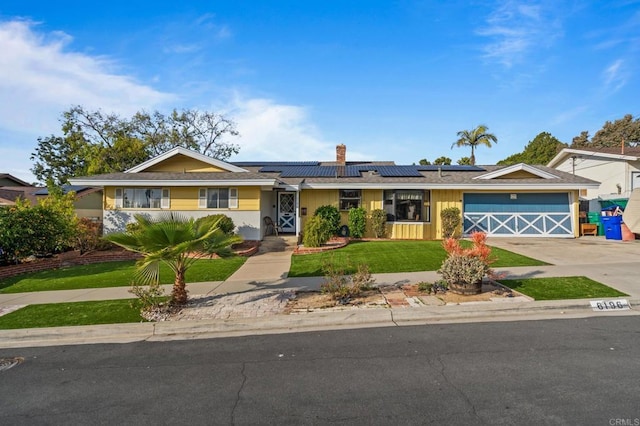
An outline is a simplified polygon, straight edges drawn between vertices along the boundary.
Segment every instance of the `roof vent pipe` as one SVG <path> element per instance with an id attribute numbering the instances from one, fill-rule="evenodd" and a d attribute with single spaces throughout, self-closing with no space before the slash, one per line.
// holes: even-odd
<path id="1" fill-rule="evenodd" d="M 439 166 L 438 169 L 438 177 L 441 178 L 442 178 L 442 167 Z"/>

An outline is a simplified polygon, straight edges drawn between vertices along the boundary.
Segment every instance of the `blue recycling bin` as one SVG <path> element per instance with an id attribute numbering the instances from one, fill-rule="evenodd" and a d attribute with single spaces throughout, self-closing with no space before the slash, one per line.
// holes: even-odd
<path id="1" fill-rule="evenodd" d="M 622 240 L 622 232 L 621 228 L 622 220 L 622 216 L 602 216 L 601 220 L 604 228 L 605 238 L 608 239 L 618 240 Z"/>

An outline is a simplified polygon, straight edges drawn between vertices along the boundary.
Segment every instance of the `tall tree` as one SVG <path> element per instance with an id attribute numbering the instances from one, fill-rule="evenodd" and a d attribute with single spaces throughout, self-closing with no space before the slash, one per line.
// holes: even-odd
<path id="1" fill-rule="evenodd" d="M 458 147 L 471 146 L 471 152 L 470 161 L 471 165 L 475 165 L 475 150 L 477 146 L 484 145 L 490 148 L 492 142 L 497 144 L 497 137 L 493 134 L 488 132 L 488 127 L 485 125 L 480 125 L 471 130 L 462 130 L 457 133 L 458 139 L 452 146 L 452 148 L 456 146 Z"/>
<path id="2" fill-rule="evenodd" d="M 185 274 L 197 259 L 191 253 L 214 253 L 222 256 L 231 255 L 230 246 L 243 240 L 239 236 L 223 232 L 220 227 L 223 216 L 209 216 L 198 219 L 188 218 L 173 214 L 155 219 L 150 219 L 143 215 L 135 215 L 137 226 L 128 232 L 108 234 L 105 239 L 128 250 L 139 253 L 144 256 L 137 264 L 137 277 L 141 284 L 157 284 L 159 280 L 159 266 L 160 262 L 167 264 L 175 275 L 174 285 L 172 291 L 172 303 L 181 305 L 187 302 L 187 296 Z"/>
<path id="3" fill-rule="evenodd" d="M 428 160 L 424 158 L 419 160 L 419 165 L 431 165 L 431 162 Z"/>
<path id="4" fill-rule="evenodd" d="M 471 165 L 471 161 L 470 157 L 461 157 L 457 162 L 458 165 Z"/>
<path id="5" fill-rule="evenodd" d="M 69 177 L 123 171 L 150 158 L 174 147 L 179 146 L 194 150 L 224 161 L 239 151 L 239 146 L 225 141 L 225 136 L 238 136 L 234 122 L 220 115 L 211 112 L 194 110 L 173 111 L 169 116 L 156 111 L 152 113 L 138 112 L 130 120 L 113 114 L 87 110 L 81 106 L 75 106 L 62 114 L 62 136 L 53 135 L 38 139 L 38 144 L 31 158 L 34 162 L 33 173 L 41 182 L 51 178 L 58 184 L 66 183 Z"/>
<path id="6" fill-rule="evenodd" d="M 590 146 L 590 139 L 589 132 L 587 131 L 583 131 L 579 134 L 581 135 L 576 136 L 572 139 L 571 148 L 582 148 Z"/>
<path id="7" fill-rule="evenodd" d="M 631 143 L 640 143 L 640 117 L 634 120 L 632 114 L 627 114 L 623 118 L 613 121 L 615 122 L 606 121 L 602 128 L 596 132 L 591 141 L 591 145 L 594 147 L 620 147 L 623 143 L 628 146 Z"/>
<path id="8" fill-rule="evenodd" d="M 577 136 L 573 138 L 571 148 L 592 148 L 615 147 L 638 145 L 640 142 L 640 117 L 635 119 L 632 114 L 626 114 L 625 116 L 612 122 L 607 120 L 601 129 L 600 128 L 591 139 L 587 131 L 583 131 Z"/>
<path id="9" fill-rule="evenodd" d="M 542 132 L 527 144 L 523 152 L 512 155 L 498 162 L 499 165 L 508 165 L 520 163 L 544 165 L 548 163 L 561 149 L 567 146 L 547 132 Z"/>

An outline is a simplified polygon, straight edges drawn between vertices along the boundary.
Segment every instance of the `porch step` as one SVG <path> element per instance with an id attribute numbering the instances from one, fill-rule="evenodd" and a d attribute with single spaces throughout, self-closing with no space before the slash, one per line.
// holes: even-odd
<path id="1" fill-rule="evenodd" d="M 294 235 L 280 235 L 278 236 L 265 236 L 260 245 L 259 252 L 261 253 L 270 252 L 274 252 L 293 251 L 297 246 L 298 237 Z"/>

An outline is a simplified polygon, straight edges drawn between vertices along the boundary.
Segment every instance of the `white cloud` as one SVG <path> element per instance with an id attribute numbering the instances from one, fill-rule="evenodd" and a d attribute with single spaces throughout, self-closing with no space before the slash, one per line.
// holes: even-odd
<path id="1" fill-rule="evenodd" d="M 38 32 L 36 23 L 22 20 L 0 21 L 0 106 L 0 172 L 9 173 L 29 182 L 36 180 L 29 171 L 32 166 L 29 156 L 35 149 L 37 137 L 60 133 L 59 119 L 62 112 L 74 105 L 81 105 L 89 109 L 99 109 L 124 115 L 130 115 L 141 109 L 152 109 L 175 99 L 173 95 L 160 92 L 148 86 L 138 83 L 131 77 L 118 72 L 116 62 L 107 58 L 73 51 L 70 47 L 72 40 L 70 35 L 57 31 L 48 33 Z"/>
<path id="2" fill-rule="evenodd" d="M 238 129 L 241 135 L 239 142 L 241 149 L 238 157 L 247 160 L 296 160 L 324 158 L 331 159 L 332 144 L 321 139 L 313 125 L 309 123 L 306 111 L 298 106 L 278 104 L 268 99 L 243 99 L 236 96 L 231 106 L 231 115 L 238 125 Z"/>
<path id="3" fill-rule="evenodd" d="M 0 22 L 0 108 L 0 130 L 41 135 L 60 131 L 58 120 L 61 113 L 73 105 L 79 104 L 89 109 L 100 109 L 125 115 L 133 113 L 141 109 L 149 109 L 174 99 L 173 95 L 160 92 L 148 86 L 138 83 L 131 77 L 117 72 L 117 64 L 108 58 L 76 52 L 69 49 L 72 37 L 62 32 L 42 33 L 37 31 L 37 23 L 20 20 Z"/>
<path id="4" fill-rule="evenodd" d="M 338 142 L 325 140 L 310 119 L 305 108 L 300 106 L 279 104 L 272 100 L 263 98 L 245 99 L 236 94 L 228 108 L 228 115 L 236 121 L 241 137 L 236 141 L 241 147 L 240 153 L 231 160 L 258 161 L 275 161 L 318 160 L 331 161 L 335 160 L 335 147 Z M 348 161 L 365 159 L 366 155 L 356 151 L 348 149 L 347 156 Z"/>
<path id="5" fill-rule="evenodd" d="M 626 84 L 627 80 L 627 74 L 624 68 L 624 62 L 622 59 L 618 59 L 613 63 L 606 68 L 603 73 L 603 77 L 606 90 L 610 91 L 615 92 L 622 88 Z"/>
<path id="6" fill-rule="evenodd" d="M 547 17 L 546 5 L 540 4 L 534 4 L 511 0 L 500 1 L 499 6 L 490 14 L 486 21 L 486 26 L 478 30 L 477 34 L 490 38 L 491 42 L 483 47 L 484 57 L 490 60 L 494 60 L 509 68 L 522 61 L 526 54 L 532 50 L 549 45 L 561 34 L 560 26 L 557 20 Z"/>

